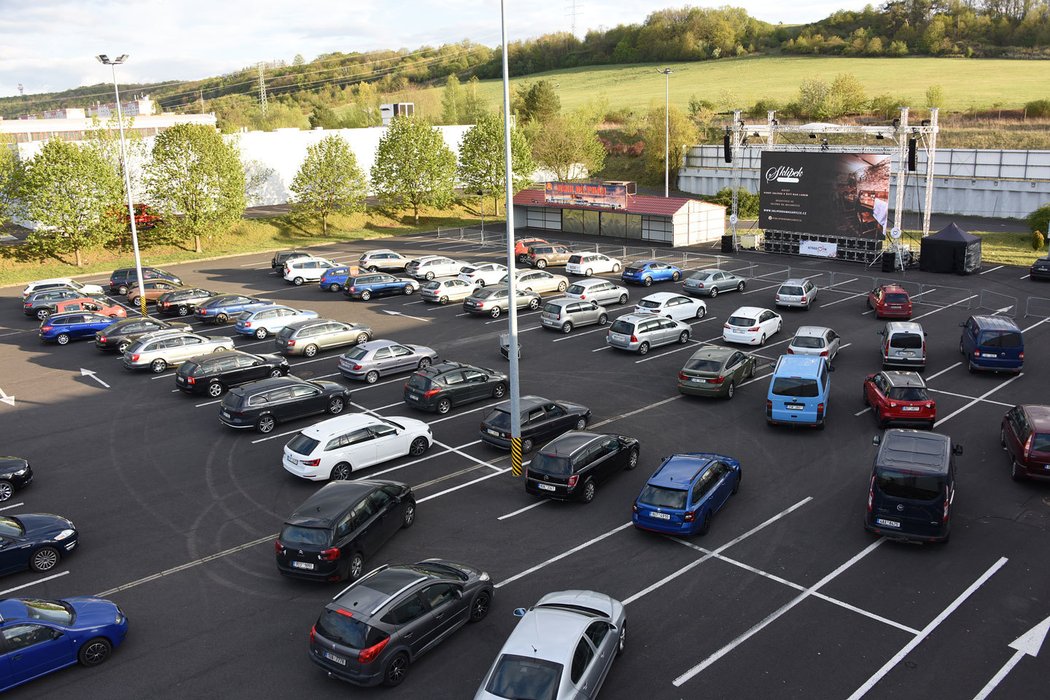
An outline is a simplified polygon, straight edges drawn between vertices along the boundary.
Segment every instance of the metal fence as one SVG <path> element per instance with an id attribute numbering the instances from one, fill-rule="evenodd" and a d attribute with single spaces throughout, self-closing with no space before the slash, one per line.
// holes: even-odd
<path id="1" fill-rule="evenodd" d="M 1043 318 L 1050 318 L 1050 299 L 1039 297 L 1028 297 L 1026 300 L 1024 316 L 1029 317 L 1033 316 Z"/>

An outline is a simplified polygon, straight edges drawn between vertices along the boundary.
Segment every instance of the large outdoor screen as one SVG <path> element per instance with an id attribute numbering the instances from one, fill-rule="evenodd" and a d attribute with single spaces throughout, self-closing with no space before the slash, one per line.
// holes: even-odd
<path id="1" fill-rule="evenodd" d="M 892 156 L 879 154 L 820 152 L 764 151 L 762 155 L 759 228 L 819 235 L 864 238 L 884 238 L 888 209 Z"/>

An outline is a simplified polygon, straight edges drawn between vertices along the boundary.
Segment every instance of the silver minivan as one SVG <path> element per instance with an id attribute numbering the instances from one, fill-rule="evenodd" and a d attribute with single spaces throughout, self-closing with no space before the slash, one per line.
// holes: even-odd
<path id="1" fill-rule="evenodd" d="M 895 321 L 886 323 L 884 329 L 878 332 L 883 338 L 881 350 L 883 369 L 894 367 L 911 369 L 920 372 L 924 370 L 926 363 L 926 335 L 919 323 L 907 321 L 903 322 Z"/>
<path id="2" fill-rule="evenodd" d="M 633 351 L 644 356 L 652 347 L 678 342 L 682 344 L 688 343 L 691 329 L 687 323 L 648 314 L 628 314 L 617 319 L 610 328 L 607 338 L 608 345 L 614 348 Z"/>
<path id="3" fill-rule="evenodd" d="M 589 278 L 575 282 L 566 289 L 565 297 L 588 301 L 592 300 L 602 305 L 618 304 L 627 305 L 629 294 L 626 287 L 601 278 Z"/>
<path id="4" fill-rule="evenodd" d="M 541 316 L 541 322 L 544 327 L 560 330 L 564 333 L 570 333 L 574 327 L 595 324 L 602 326 L 608 324 L 608 316 L 604 309 L 595 301 L 585 301 L 569 298 L 559 298 L 546 302 L 542 309 Z"/>
<path id="5" fill-rule="evenodd" d="M 790 307 L 808 309 L 817 297 L 817 288 L 809 279 L 789 279 L 783 282 L 775 294 L 775 307 Z"/>

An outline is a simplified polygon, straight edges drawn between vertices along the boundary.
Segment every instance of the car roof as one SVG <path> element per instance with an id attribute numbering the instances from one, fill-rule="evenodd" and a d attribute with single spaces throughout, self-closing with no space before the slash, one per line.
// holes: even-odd
<path id="1" fill-rule="evenodd" d="M 330 526 L 333 520 L 378 487 L 380 482 L 365 480 L 354 480 L 352 481 L 338 481 L 330 482 L 317 491 L 299 506 L 287 520 L 287 524 L 310 526 Z"/>
<path id="2" fill-rule="evenodd" d="M 366 616 L 371 616 L 381 611 L 387 604 L 406 591 L 422 583 L 437 580 L 448 580 L 431 573 L 406 565 L 394 565 L 381 567 L 368 574 L 339 593 L 330 604 Z"/>
<path id="3" fill-rule="evenodd" d="M 800 326 L 795 333 L 795 337 L 823 337 L 830 329 L 826 327 L 818 326 Z"/>
<path id="4" fill-rule="evenodd" d="M 1022 407 L 1029 418 L 1034 423 L 1033 427 L 1036 432 L 1045 432 L 1050 431 L 1050 406 L 1031 404 L 1024 404 Z"/>
<path id="5" fill-rule="evenodd" d="M 623 321 L 629 323 L 635 324 L 647 321 L 651 321 L 655 319 L 664 318 L 664 317 L 654 314 L 648 313 L 646 314 L 632 313 L 623 315 L 614 320 L 616 322 Z"/>
<path id="6" fill-rule="evenodd" d="M 365 256 L 377 254 L 385 254 L 392 253 L 400 255 L 398 252 L 388 248 L 383 248 L 381 249 L 374 249 L 366 251 L 362 254 Z"/>
<path id="7" fill-rule="evenodd" d="M 459 362 L 446 360 L 441 362 L 432 364 L 428 367 L 416 371 L 416 374 L 422 374 L 430 376 L 439 375 L 451 371 L 459 369 L 475 369 L 488 372 L 494 371 L 481 367 Z"/>
<path id="8" fill-rule="evenodd" d="M 315 439 L 326 437 L 330 434 L 350 430 L 358 429 L 383 422 L 382 418 L 362 413 L 349 413 L 321 421 L 301 431 L 302 434 Z"/>
<path id="9" fill-rule="evenodd" d="M 892 387 L 923 388 L 926 386 L 922 376 L 915 372 L 909 371 L 893 371 L 887 370 L 882 372 Z"/>
<path id="10" fill-rule="evenodd" d="M 721 456 L 708 453 L 680 453 L 669 456 L 650 478 L 647 483 L 656 486 L 677 489 L 687 488 L 698 475 L 702 473 L 708 466 Z"/>
<path id="11" fill-rule="evenodd" d="M 419 263 L 427 261 L 438 259 L 446 259 L 453 260 L 447 256 L 443 255 L 426 255 L 415 259 Z"/>
<path id="12" fill-rule="evenodd" d="M 221 350 L 211 353 L 193 358 L 193 360 L 199 364 L 215 360 L 219 360 L 230 357 L 264 357 L 261 355 L 257 355 L 234 349 L 229 350 Z"/>
<path id="13" fill-rule="evenodd" d="M 47 322 L 52 322 L 57 319 L 59 319 L 76 316 L 91 315 L 99 315 L 94 312 L 83 310 L 78 310 L 76 311 L 72 311 L 53 314 L 48 317 Z M 102 318 L 108 318 L 107 316 Z"/>
<path id="14" fill-rule="evenodd" d="M 903 332 L 922 333 L 923 331 L 921 324 L 913 321 L 891 321 L 886 324 L 885 329 L 887 333 Z"/>
<path id="15" fill-rule="evenodd" d="M 708 344 L 703 346 L 691 355 L 689 359 L 715 359 L 722 361 L 740 351 L 735 348 Z"/>
<path id="16" fill-rule="evenodd" d="M 768 310 L 761 307 L 747 306 L 743 306 L 736 309 L 731 315 L 734 316 L 756 316 Z"/>
<path id="17" fill-rule="evenodd" d="M 597 277 L 574 280 L 572 285 L 579 285 L 585 287 L 606 283 L 615 284 L 609 280 Z"/>
<path id="18" fill-rule="evenodd" d="M 646 296 L 641 300 L 643 301 L 647 300 L 661 302 L 666 301 L 672 298 L 681 297 L 688 298 L 681 294 L 673 292 L 656 292 Z"/>
<path id="19" fill-rule="evenodd" d="M 809 377 L 816 377 L 823 362 L 825 362 L 825 358 L 811 355 L 782 355 L 778 360 L 773 376 L 785 374 L 790 376 Z"/>
<path id="20" fill-rule="evenodd" d="M 524 411 L 544 405 L 552 401 L 536 395 L 520 396 L 519 403 L 520 409 Z M 493 410 L 509 412 L 510 408 L 510 400 L 494 405 Z"/>
<path id="21" fill-rule="evenodd" d="M 387 339 L 374 339 L 356 345 L 355 348 L 369 351 L 373 351 L 387 347 L 394 346 L 402 346 L 411 347 L 413 345 Z"/>
<path id="22" fill-rule="evenodd" d="M 583 303 L 587 303 L 587 301 L 580 302 L 582 301 L 576 298 L 562 297 L 557 298 L 545 300 L 545 304 L 553 304 L 561 306 L 565 306 L 571 304 Z"/>
<path id="23" fill-rule="evenodd" d="M 597 438 L 603 437 L 602 435 L 595 433 L 579 431 L 572 431 L 561 435 L 553 440 L 541 449 L 542 454 L 553 456 L 566 457 L 570 456 Z"/>
<path id="24" fill-rule="evenodd" d="M 950 440 L 948 436 L 932 432 L 906 429 L 891 429 L 884 432 L 876 462 L 877 466 L 883 466 L 937 474 L 946 474 L 949 463 Z"/>
<path id="25" fill-rule="evenodd" d="M 781 284 L 781 286 L 785 286 L 789 285 L 794 286 L 803 286 L 808 280 L 804 278 L 790 278 L 785 280 Z"/>
<path id="26" fill-rule="evenodd" d="M 306 327 L 322 323 L 337 322 L 336 319 L 332 319 L 317 317 L 318 318 L 303 319 L 289 323 L 284 326 L 285 329 L 299 330 Z M 338 322 L 350 324 L 350 322 L 344 322 L 338 321 Z"/>
<path id="27" fill-rule="evenodd" d="M 972 318 L 978 325 L 981 330 L 1006 330 L 1019 331 L 1020 329 L 1014 320 L 1006 317 L 989 315 L 972 316 Z"/>
<path id="28" fill-rule="evenodd" d="M 303 379 L 290 375 L 286 376 L 267 378 L 244 384 L 240 386 L 231 388 L 229 393 L 243 396 L 247 396 L 282 386 L 300 384 L 308 382 L 308 380 Z"/>
<path id="29" fill-rule="evenodd" d="M 885 284 L 880 287 L 884 292 L 891 293 L 901 293 L 908 294 L 907 290 L 906 290 L 901 286 L 897 284 Z"/>
<path id="30" fill-rule="evenodd" d="M 716 268 L 706 268 L 695 271 L 692 276 L 702 275 L 706 276 L 718 272 L 724 272 L 728 274 L 733 274 L 731 271 L 723 270 Z"/>
<path id="31" fill-rule="evenodd" d="M 594 618 L 562 608 L 542 607 L 534 607 L 528 611 L 515 627 L 505 643 L 501 653 L 548 660 L 562 664 L 568 664 L 580 638 Z"/>
<path id="32" fill-rule="evenodd" d="M 641 267 L 655 263 L 661 262 L 660 261 L 651 259 L 643 260 L 636 261 L 630 264 L 633 267 Z"/>

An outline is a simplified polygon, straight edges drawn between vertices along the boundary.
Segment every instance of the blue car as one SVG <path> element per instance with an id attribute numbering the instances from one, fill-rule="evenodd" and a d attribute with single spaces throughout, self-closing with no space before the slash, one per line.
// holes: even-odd
<path id="1" fill-rule="evenodd" d="M 647 287 L 651 286 L 654 282 L 673 281 L 677 282 L 682 277 L 682 270 L 676 266 L 654 260 L 633 262 L 623 269 L 621 274 L 623 282 L 628 283 L 640 284 Z"/>
<path id="2" fill-rule="evenodd" d="M 376 272 L 358 275 L 347 280 L 344 294 L 350 297 L 367 301 L 373 297 L 399 294 L 410 295 L 419 289 L 419 282 L 413 279 L 396 277 L 389 274 Z"/>
<path id="3" fill-rule="evenodd" d="M 784 424 L 810 425 L 822 430 L 825 425 L 830 393 L 830 373 L 833 369 L 824 356 L 782 355 L 778 360 L 769 385 L 766 406 L 767 423 L 771 425 Z"/>
<path id="4" fill-rule="evenodd" d="M 319 282 L 321 289 L 325 291 L 338 292 L 345 287 L 350 276 L 350 268 L 346 266 L 340 266 L 327 269 L 323 274 Z"/>
<path id="5" fill-rule="evenodd" d="M 25 514 L 17 516 L 0 517 L 0 576 L 29 569 L 36 572 L 50 571 L 57 566 L 62 557 L 72 552 L 78 544 L 78 533 L 72 522 L 61 516 L 49 514 Z"/>
<path id="6" fill-rule="evenodd" d="M 273 305 L 273 302 L 237 294 L 227 294 L 214 297 L 205 301 L 198 305 L 195 311 L 195 317 L 205 322 L 216 323 L 228 323 L 230 319 L 235 317 L 244 311 L 250 311 Z"/>
<path id="7" fill-rule="evenodd" d="M 985 315 L 970 317 L 961 325 L 963 329 L 959 349 L 966 358 L 969 371 L 974 372 L 978 370 L 1019 372 L 1023 369 L 1024 355 L 1024 344 L 1022 331 L 1012 319 L 999 316 Z"/>
<path id="8" fill-rule="evenodd" d="M 70 313 L 55 314 L 43 321 L 39 329 L 39 336 L 42 342 L 55 342 L 61 345 L 66 345 L 72 340 L 94 338 L 97 331 L 103 330 L 114 323 L 114 319 L 97 313 L 69 312 Z"/>
<path id="9" fill-rule="evenodd" d="M 636 528 L 660 533 L 681 535 L 706 534 L 712 518 L 738 490 L 742 474 L 739 461 L 723 455 L 711 453 L 682 453 L 667 457 L 649 479 L 633 505 L 632 522 Z"/>
<path id="10" fill-rule="evenodd" d="M 108 658 L 112 650 L 122 643 L 127 633 L 128 620 L 119 607 L 108 600 L 88 597 L 73 597 L 59 600 L 16 598 L 0 600 L 0 639 L 3 645 L 0 649 L 0 693 L 76 663 L 89 667 L 99 665 Z"/>

